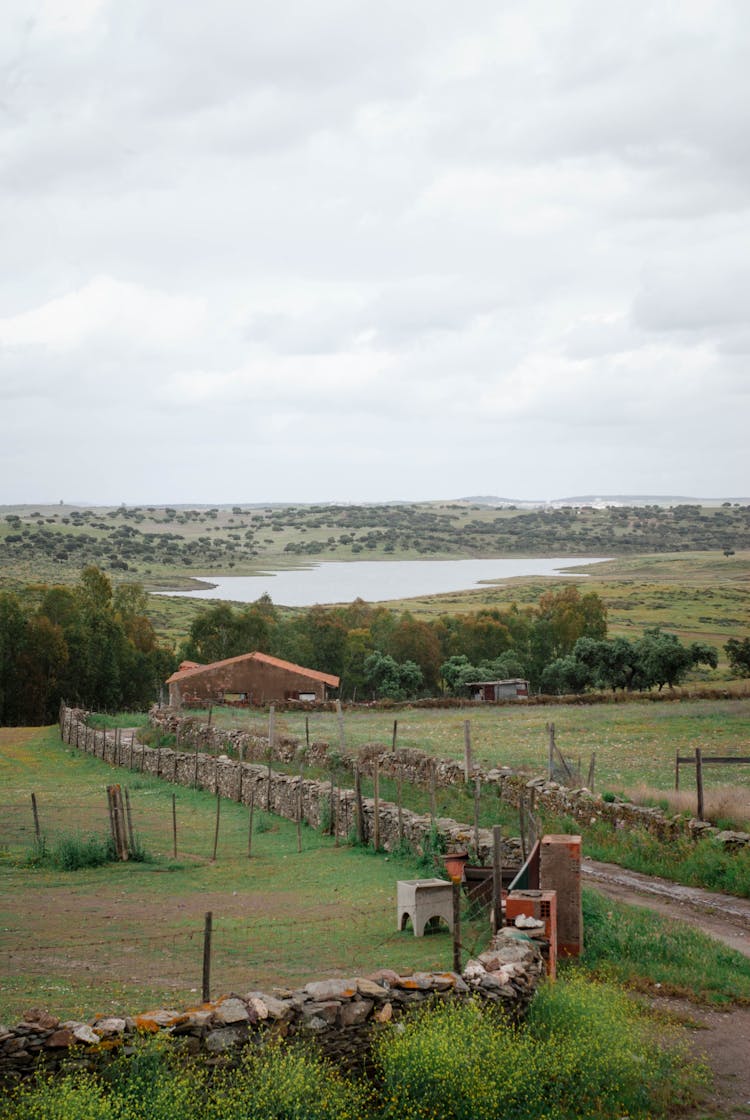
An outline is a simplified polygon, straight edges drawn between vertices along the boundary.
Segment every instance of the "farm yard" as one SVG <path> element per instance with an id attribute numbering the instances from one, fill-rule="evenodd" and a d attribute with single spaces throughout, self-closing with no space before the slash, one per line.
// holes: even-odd
<path id="1" fill-rule="evenodd" d="M 248 811 L 223 800 L 216 861 L 212 861 L 217 799 L 201 791 L 177 790 L 178 859 L 173 858 L 171 786 L 160 780 L 122 773 L 130 788 L 135 831 L 149 859 L 66 872 L 34 864 L 34 825 L 30 793 L 36 794 L 41 829 L 51 849 L 62 835 L 104 836 L 109 829 L 105 787 L 120 777 L 109 765 L 61 745 L 57 729 L 32 732 L 0 730 L 0 878 L 3 886 L 0 907 L 0 1022 L 12 1019 L 29 1006 L 50 1005 L 59 1013 L 77 1015 L 195 1001 L 200 990 L 204 912 L 214 912 L 212 981 L 216 991 L 294 985 L 313 977 L 365 973 L 382 966 L 423 969 L 449 968 L 452 938 L 446 929 L 422 940 L 395 930 L 395 880 L 418 876 L 415 860 L 379 859 L 306 828 L 302 832 L 302 854 L 298 853 L 294 823 L 259 812 L 255 816 L 251 856 L 248 860 Z"/>
<path id="2" fill-rule="evenodd" d="M 216 798 L 111 766 L 61 743 L 56 728 L 37 732 L 3 729 L 0 733 L 0 778 L 3 788 L 0 874 L 4 881 L 0 942 L 6 978 L 0 998 L 0 1017 L 30 1003 L 51 1002 L 65 1012 L 169 1002 L 199 989 L 203 914 L 214 912 L 214 979 L 218 987 L 291 985 L 312 974 L 338 975 L 380 967 L 447 968 L 452 945 L 447 930 L 420 941 L 393 929 L 395 879 L 419 877 L 416 858 L 379 857 L 303 827 L 299 854 L 295 824 L 257 809 L 248 859 L 248 809 L 223 799 L 215 860 Z M 630 790 L 645 782 L 658 794 L 673 785 L 674 750 L 688 752 L 699 742 L 707 752 L 740 753 L 748 738 L 750 700 L 541 708 L 403 709 L 396 712 L 344 712 L 347 750 L 378 742 L 389 747 L 396 719 L 398 746 L 425 749 L 439 757 L 462 757 L 465 716 L 469 716 L 474 757 L 482 766 L 511 765 L 542 774 L 547 760 L 547 720 L 554 719 L 559 747 L 570 756 L 596 751 L 600 789 Z M 138 843 L 148 859 L 79 870 L 73 878 L 37 858 L 31 795 L 35 795 L 40 831 L 50 853 L 61 835 L 105 836 L 109 826 L 105 787 L 115 779 L 128 786 Z M 285 713 L 276 715 L 276 735 L 304 736 L 307 717 L 311 740 L 339 741 L 335 713 Z M 480 824 L 502 823 L 506 835 L 517 832 L 517 812 L 486 791 L 480 803 Z M 468 791 L 460 787 L 438 791 L 437 814 L 470 821 L 474 810 Z M 214 709 L 214 725 L 268 734 L 267 721 L 236 709 Z M 429 792 L 405 785 L 404 806 L 429 813 Z M 732 772 L 732 785 L 747 792 L 749 774 L 741 767 Z M 172 793 L 176 793 L 177 857 L 173 853 Z M 465 931 L 467 942 L 486 935 L 486 924 Z M 381 797 L 395 799 L 395 783 L 382 780 Z"/>
<path id="3" fill-rule="evenodd" d="M 393 930 L 394 880 L 425 873 L 414 860 L 374 855 L 303 828 L 300 853 L 293 823 L 259 812 L 248 859 L 248 810 L 223 799 L 218 835 L 215 797 L 185 788 L 176 790 L 178 854 L 173 853 L 171 784 L 111 766 L 63 744 L 55 728 L 33 731 L 5 728 L 0 734 L 0 777 L 8 802 L 0 805 L 0 877 L 3 881 L 0 951 L 5 979 L 0 990 L 0 1020 L 15 1021 L 28 1006 L 51 1007 L 61 1017 L 111 1016 L 149 1007 L 182 1007 L 199 1002 L 202 916 L 209 908 L 214 914 L 212 993 L 302 984 L 312 976 L 349 976 L 378 968 L 445 970 L 450 967 L 451 937 L 446 930 L 420 940 Z M 460 1036 L 472 1076 L 451 1088 L 456 1117 L 496 1115 L 475 1104 L 485 1080 L 474 1045 L 495 1048 L 497 1069 L 514 1062 L 517 1082 L 512 1092 L 529 1094 L 520 1116 L 542 1116 L 547 1096 L 545 1068 L 556 1069 L 566 1045 L 607 1054 L 606 1071 L 594 1060 L 551 1079 L 572 1117 L 585 1103 L 599 1117 L 660 1115 L 678 1099 L 686 1103 L 707 1096 L 706 1066 L 691 1058 L 674 1020 L 640 1010 L 616 988 L 590 981 L 600 971 L 639 987 L 658 988 L 712 1002 L 750 999 L 750 963 L 693 931 L 633 909 L 602 902 L 585 893 L 588 949 L 580 965 L 553 986 L 544 986 L 519 1037 L 474 1012 L 436 1012 L 407 1028 L 413 1058 L 400 1057 L 394 1033 L 386 1034 L 374 1058 L 397 1084 L 398 1116 L 406 1103 L 420 1116 L 429 1085 L 445 1084 L 436 1067 L 424 1083 L 419 1073 L 433 1043 L 454 1050 Z M 319 1116 L 395 1117 L 396 1113 L 369 1085 L 348 1080 L 292 1050 L 269 1055 L 267 1065 L 245 1064 L 236 1083 L 257 1102 L 257 1118 L 279 1116 L 301 1092 L 308 1098 L 323 1077 L 331 1087 Z M 34 792 L 41 833 L 53 858 L 62 832 L 105 834 L 108 822 L 103 789 L 116 777 L 127 779 L 142 859 L 66 872 L 41 859 L 30 798 Z M 179 1092 L 181 1116 L 201 1116 L 201 1100 L 212 1100 L 217 1082 L 207 1082 L 200 1066 L 178 1071 L 163 1050 L 137 1057 L 133 1066 L 119 1066 L 117 1095 L 145 1061 L 160 1077 L 143 1085 L 138 1115 L 162 1116 L 161 1096 Z M 53 1110 L 61 1093 L 82 1102 L 87 1083 L 49 1081 L 47 1088 L 22 1090 L 8 1104 L 14 1119 L 42 1107 L 39 1091 Z M 462 921 L 462 959 L 475 955 L 488 941 L 486 918 Z M 725 1056 L 735 1043 L 719 1033 L 713 1048 Z M 682 1014 L 698 1023 L 707 1016 L 698 1009 Z M 235 1114 L 224 1098 L 215 1116 Z M 734 1031 L 746 1029 L 738 1011 Z M 294 1069 L 294 1081 L 285 1081 L 285 1068 Z M 448 1115 L 437 1101 L 435 1117 Z"/>

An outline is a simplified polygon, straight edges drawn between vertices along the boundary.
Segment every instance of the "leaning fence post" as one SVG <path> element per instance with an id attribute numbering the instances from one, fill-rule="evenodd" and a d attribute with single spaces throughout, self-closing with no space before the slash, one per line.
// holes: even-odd
<path id="1" fill-rule="evenodd" d="M 40 824 L 39 820 L 37 802 L 35 793 L 31 792 L 31 797 L 36 841 L 39 843 L 41 839 Z"/>
<path id="2" fill-rule="evenodd" d="M 379 761 L 376 757 L 374 761 L 374 786 L 373 790 L 374 798 L 374 820 L 373 843 L 374 849 L 377 853 L 380 847 L 380 796 Z"/>

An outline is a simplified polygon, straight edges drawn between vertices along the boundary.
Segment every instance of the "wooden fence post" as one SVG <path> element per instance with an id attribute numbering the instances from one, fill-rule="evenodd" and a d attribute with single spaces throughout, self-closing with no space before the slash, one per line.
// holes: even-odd
<path id="1" fill-rule="evenodd" d="M 373 841 L 374 849 L 377 853 L 380 847 L 380 775 L 379 760 L 376 758 L 374 762 L 374 820 Z"/>
<path id="2" fill-rule="evenodd" d="M 470 781 L 473 769 L 472 762 L 471 733 L 469 720 L 464 720 L 464 773 L 466 785 Z"/>
<path id="3" fill-rule="evenodd" d="M 342 755 L 346 752 L 345 732 L 343 713 L 341 702 L 338 698 L 335 703 L 338 727 L 339 735 L 339 745 Z"/>
<path id="4" fill-rule="evenodd" d="M 216 802 L 216 811 L 215 830 L 213 850 L 211 862 L 216 862 L 220 820 L 221 800 L 221 796 L 217 789 Z"/>
<path id="5" fill-rule="evenodd" d="M 475 776 L 474 789 L 474 843 L 477 859 L 479 858 L 479 815 L 481 791 L 481 779 L 478 771 Z"/>
<path id="6" fill-rule="evenodd" d="M 360 764 L 356 761 L 354 771 L 354 778 L 357 824 L 357 842 L 363 846 L 366 842 L 366 829 L 364 817 L 364 813 L 362 793 Z"/>
<path id="7" fill-rule="evenodd" d="M 297 827 L 297 848 L 299 854 L 302 850 L 302 834 L 301 830 L 303 810 L 303 786 L 304 762 L 300 762 L 300 767 L 298 788 L 296 821 Z"/>
<path id="8" fill-rule="evenodd" d="M 204 935 L 203 958 L 202 981 L 202 1002 L 207 1004 L 210 1000 L 210 981 L 211 959 L 212 923 L 212 912 L 206 912 L 204 920 Z"/>
<path id="9" fill-rule="evenodd" d="M 437 814 L 436 797 L 436 758 L 430 759 L 430 804 L 431 822 L 434 828 Z"/>
<path id="10" fill-rule="evenodd" d="M 592 794 L 594 792 L 595 776 L 596 751 L 593 751 L 591 757 L 588 774 L 587 783 L 587 787 Z"/>
<path id="11" fill-rule="evenodd" d="M 453 966 L 453 971 L 460 975 L 461 967 L 461 958 L 460 945 L 461 941 L 460 898 L 460 880 L 455 879 L 452 881 L 453 923 L 452 934 Z"/>
<path id="12" fill-rule="evenodd" d="M 128 788 L 126 786 L 124 792 L 124 799 L 126 819 L 129 844 L 131 852 L 135 852 L 135 837 L 133 827 L 131 806 Z"/>
<path id="13" fill-rule="evenodd" d="M 36 796 L 34 792 L 31 792 L 31 798 L 33 815 L 35 832 L 35 836 L 37 844 L 41 842 L 41 835 L 40 826 Z"/>
<path id="14" fill-rule="evenodd" d="M 248 859 L 251 858 L 252 848 L 253 814 L 254 816 L 255 788 L 255 783 L 253 783 L 250 793 L 249 813 L 248 822 Z"/>
<path id="15" fill-rule="evenodd" d="M 675 755 L 675 792 L 679 791 L 679 769 L 680 761 L 679 748 Z"/>
<path id="16" fill-rule="evenodd" d="M 173 842 L 173 858 L 177 860 L 177 826 L 176 803 L 176 797 L 175 793 L 172 793 L 172 820 Z"/>
<path id="17" fill-rule="evenodd" d="M 403 846 L 404 838 L 403 813 L 402 787 L 403 779 L 403 762 L 399 760 L 397 783 L 397 798 L 398 820 L 398 838 L 399 848 Z"/>
<path id="18" fill-rule="evenodd" d="M 702 752 L 700 748 L 695 748 L 695 754 L 696 776 L 697 802 L 697 818 L 702 821 L 704 818 L 704 796 L 703 777 Z"/>
<path id="19" fill-rule="evenodd" d="M 492 830 L 493 838 L 493 890 L 492 923 L 493 934 L 498 932 L 502 925 L 502 830 L 500 825 L 494 825 Z"/>

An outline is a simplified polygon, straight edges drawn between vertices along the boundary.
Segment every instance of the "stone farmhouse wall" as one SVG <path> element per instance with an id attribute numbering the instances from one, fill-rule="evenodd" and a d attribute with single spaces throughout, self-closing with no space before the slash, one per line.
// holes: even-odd
<path id="1" fill-rule="evenodd" d="M 483 782 L 496 784 L 504 802 L 518 807 L 522 797 L 529 803 L 551 814 L 569 818 L 583 825 L 602 820 L 617 828 L 635 829 L 648 832 L 666 841 L 683 836 L 693 840 L 711 838 L 732 851 L 750 845 L 750 833 L 713 828 L 706 822 L 619 800 L 607 801 L 585 788 L 571 789 L 544 777 L 533 777 L 504 767 L 478 772 Z M 433 769 L 437 786 L 459 785 L 465 782 L 463 763 L 452 759 L 441 759 L 417 749 L 386 751 L 378 744 L 341 756 L 337 748 L 325 742 L 313 742 L 305 756 L 312 765 L 324 766 L 333 759 L 340 768 L 352 773 L 356 761 L 364 774 L 372 774 L 376 758 L 381 774 L 428 787 Z M 189 743 L 203 750 L 218 752 L 229 747 L 245 758 L 263 759 L 268 757 L 268 737 L 234 729 L 229 731 L 203 724 L 172 709 L 153 709 L 150 722 L 166 731 L 178 734 L 182 743 Z M 302 746 L 296 738 L 275 736 L 273 759 L 292 763 Z M 473 832 L 464 824 L 459 843 L 472 842 Z M 509 857 L 518 859 L 520 844 L 510 839 Z M 484 846 L 490 842 L 486 833 L 481 841 Z"/>
<path id="2" fill-rule="evenodd" d="M 32 1074 L 42 1064 L 51 1071 L 66 1067 L 94 1069 L 133 1043 L 139 1035 L 163 1032 L 186 1053 L 218 1062 L 236 1061 L 243 1047 L 275 1038 L 309 1039 L 317 1043 L 323 1054 L 346 1069 L 362 1069 L 375 1036 L 390 1022 L 436 1001 L 476 999 L 502 1005 L 514 1021 L 520 1019 L 545 972 L 539 944 L 510 927 L 494 936 L 489 949 L 467 965 L 462 977 L 454 972 L 400 974 L 384 968 L 368 977 L 314 981 L 297 990 L 277 989 L 273 995 L 259 991 L 225 995 L 214 1001 L 181 1011 L 164 1008 L 130 1016 L 101 1016 L 88 1022 L 74 1020 L 62 1021 L 44 1009 L 30 1009 L 14 1027 L 0 1025 L 0 1080 L 12 1080 Z"/>

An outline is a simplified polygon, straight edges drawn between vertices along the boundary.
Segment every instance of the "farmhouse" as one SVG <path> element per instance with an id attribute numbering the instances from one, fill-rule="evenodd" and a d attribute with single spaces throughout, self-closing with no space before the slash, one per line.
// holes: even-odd
<path id="1" fill-rule="evenodd" d="M 516 700 L 527 699 L 529 694 L 529 681 L 521 679 L 509 679 L 507 680 L 467 682 L 467 686 L 471 691 L 471 699 L 475 701 L 492 702 L 502 700 Z"/>
<path id="2" fill-rule="evenodd" d="M 226 703 L 259 704 L 289 700 L 320 702 L 327 698 L 328 690 L 338 688 L 340 677 L 300 666 L 260 652 L 252 652 L 206 665 L 200 665 L 194 662 L 183 662 L 178 670 L 168 680 L 170 705 L 178 707 L 187 704 Z"/>

